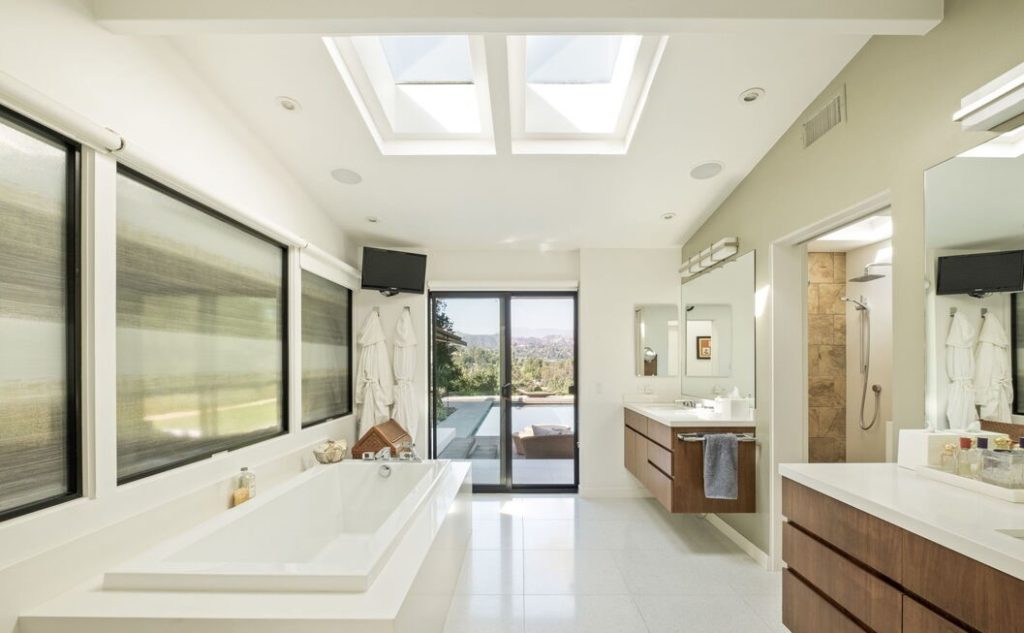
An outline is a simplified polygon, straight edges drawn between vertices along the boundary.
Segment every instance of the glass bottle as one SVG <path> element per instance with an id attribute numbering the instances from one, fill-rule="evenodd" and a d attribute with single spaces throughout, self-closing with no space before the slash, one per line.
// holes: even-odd
<path id="1" fill-rule="evenodd" d="M 961 437 L 959 440 L 959 449 L 956 453 L 955 457 L 956 467 L 955 474 L 966 477 L 970 477 L 970 470 L 969 455 L 972 448 L 972 440 L 968 437 Z"/>
<path id="2" fill-rule="evenodd" d="M 242 467 L 239 479 L 239 488 L 243 488 L 247 489 L 249 499 L 255 496 L 255 475 L 246 467 Z"/>
<path id="3" fill-rule="evenodd" d="M 970 477 L 974 479 L 980 479 L 984 460 L 984 456 L 988 449 L 988 438 L 982 437 L 977 438 L 975 447 L 969 451 Z"/>
<path id="4" fill-rule="evenodd" d="M 944 446 L 944 450 L 940 457 L 940 467 L 944 472 L 956 473 L 956 458 L 955 451 L 956 447 L 950 443 Z"/>

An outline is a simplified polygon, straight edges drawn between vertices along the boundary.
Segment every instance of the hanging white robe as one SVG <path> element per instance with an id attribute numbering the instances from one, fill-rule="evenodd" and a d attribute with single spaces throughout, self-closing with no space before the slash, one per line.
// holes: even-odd
<path id="1" fill-rule="evenodd" d="M 1004 329 L 995 315 L 989 313 L 985 318 L 978 340 L 976 356 L 976 367 L 974 377 L 975 403 L 980 406 L 981 419 L 1008 423 L 1012 421 L 1010 404 L 1013 400 L 1013 388 L 1011 371 L 1010 345 Z"/>
<path id="2" fill-rule="evenodd" d="M 416 363 L 416 350 L 417 342 L 409 309 L 405 308 L 395 327 L 393 363 L 395 386 L 392 418 L 403 426 L 416 442 L 419 423 L 416 399 L 413 386 Z"/>
<path id="3" fill-rule="evenodd" d="M 359 438 L 375 425 L 388 420 L 390 406 L 392 402 L 392 378 L 386 340 L 378 311 L 374 310 L 370 313 L 361 329 L 358 342 L 360 346 L 359 366 L 356 388 L 356 403 L 361 406 L 359 418 Z"/>
<path id="4" fill-rule="evenodd" d="M 974 373 L 974 358 L 973 353 L 976 331 L 962 312 L 958 312 L 953 316 L 946 342 L 946 368 L 949 384 L 946 412 L 949 428 L 962 431 L 977 430 L 980 426 L 977 421 L 973 381 Z"/>

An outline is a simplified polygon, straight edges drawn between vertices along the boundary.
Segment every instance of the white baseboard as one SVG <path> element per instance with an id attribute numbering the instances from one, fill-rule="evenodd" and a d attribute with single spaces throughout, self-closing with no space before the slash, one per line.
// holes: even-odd
<path id="1" fill-rule="evenodd" d="M 615 487 L 593 486 L 580 485 L 578 491 L 579 496 L 587 498 L 637 498 L 652 497 L 651 493 L 644 488 L 637 486 L 623 486 Z"/>
<path id="2" fill-rule="evenodd" d="M 750 541 L 734 528 L 726 523 L 717 514 L 706 514 L 705 519 L 721 532 L 763 568 L 769 569 L 769 556 Z"/>

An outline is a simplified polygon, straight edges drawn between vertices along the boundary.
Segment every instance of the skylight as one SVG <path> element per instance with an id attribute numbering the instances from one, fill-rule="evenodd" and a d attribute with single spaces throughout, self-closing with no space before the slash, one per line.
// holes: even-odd
<path id="1" fill-rule="evenodd" d="M 494 146 L 483 40 L 479 37 L 464 35 L 386 35 L 325 38 L 326 45 L 382 153 L 415 155 L 440 154 L 494 154 Z"/>
<path id="2" fill-rule="evenodd" d="M 395 84 L 473 84 L 473 69 L 468 36 L 382 36 L 378 39 L 388 64 Z"/>
<path id="3" fill-rule="evenodd" d="M 508 38 L 510 96 L 514 153 L 620 154 L 626 152 L 667 39 L 624 34 L 616 35 L 578 34 L 514 36 Z"/>

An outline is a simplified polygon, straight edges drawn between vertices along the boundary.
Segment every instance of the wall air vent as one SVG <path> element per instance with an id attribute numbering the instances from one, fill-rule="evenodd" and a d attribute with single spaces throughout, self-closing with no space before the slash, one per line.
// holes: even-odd
<path id="1" fill-rule="evenodd" d="M 832 129 L 845 121 L 846 116 L 845 105 L 845 97 L 843 91 L 828 101 L 822 108 L 802 123 L 804 147 L 808 147 Z"/>

